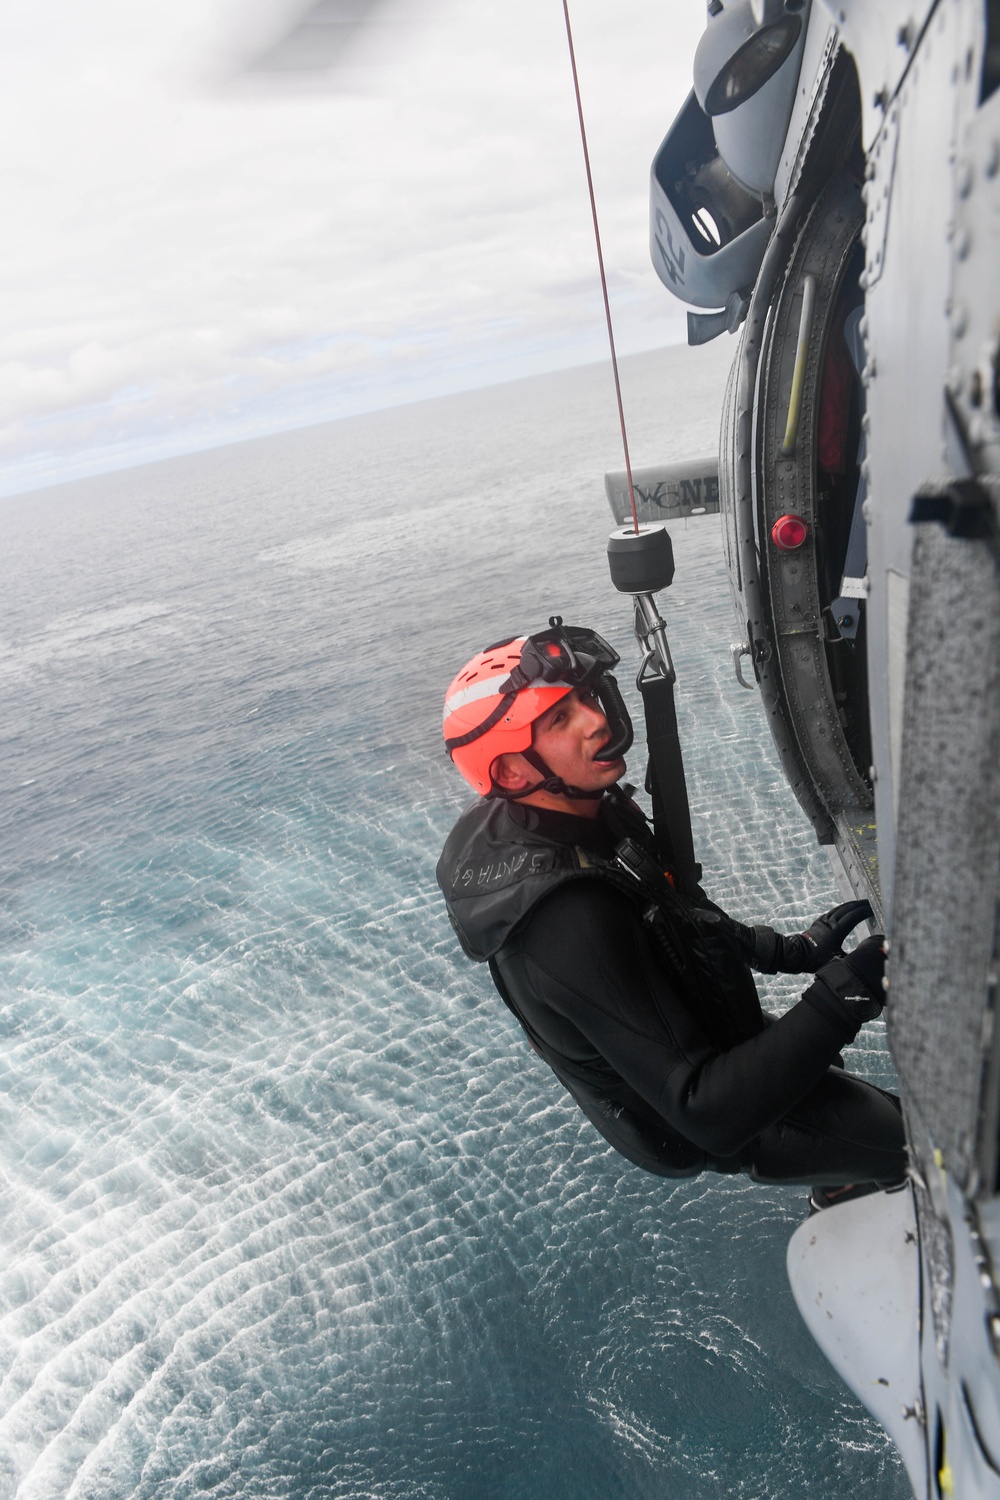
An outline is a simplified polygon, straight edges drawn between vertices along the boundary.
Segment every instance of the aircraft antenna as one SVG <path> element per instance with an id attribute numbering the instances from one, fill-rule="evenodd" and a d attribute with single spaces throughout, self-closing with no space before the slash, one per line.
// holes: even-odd
<path id="1" fill-rule="evenodd" d="M 568 0 L 562 0 L 570 59 L 590 202 L 606 319 L 624 454 L 634 533 L 640 533 L 632 475 L 625 419 L 609 298 L 587 139 L 568 4 Z"/>

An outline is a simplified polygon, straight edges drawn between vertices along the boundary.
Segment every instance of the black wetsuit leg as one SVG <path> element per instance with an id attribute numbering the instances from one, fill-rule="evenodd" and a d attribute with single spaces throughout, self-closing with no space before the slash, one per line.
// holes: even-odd
<path id="1" fill-rule="evenodd" d="M 596 1128 L 619 1153 L 648 1172 L 674 1178 L 698 1176 L 705 1169 L 726 1174 L 744 1173 L 756 1182 L 823 1187 L 875 1182 L 889 1187 L 903 1181 L 906 1168 L 905 1137 L 898 1098 L 844 1071 L 840 1060 L 795 1109 L 755 1138 L 739 1156 L 714 1159 L 648 1116 L 642 1117 L 559 1073 L 561 1081 Z"/>
<path id="2" fill-rule="evenodd" d="M 875 1181 L 889 1186 L 902 1181 L 906 1170 L 905 1132 L 897 1098 L 848 1073 L 831 1069 L 794 1109 L 755 1138 L 741 1154 L 741 1169 L 757 1182 L 828 1186 Z"/>

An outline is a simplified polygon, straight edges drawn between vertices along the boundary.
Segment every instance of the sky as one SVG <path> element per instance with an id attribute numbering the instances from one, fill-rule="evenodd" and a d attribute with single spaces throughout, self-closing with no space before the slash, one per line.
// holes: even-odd
<path id="1" fill-rule="evenodd" d="M 296 18 L 296 0 L 174 0 L 150 7 L 129 0 L 0 0 L 0 165 L 4 223 L 0 258 L 0 496 L 196 449 L 607 357 L 607 340 L 560 0 L 395 0 L 334 76 L 304 90 L 265 88 L 246 71 L 245 62 Z M 684 309 L 659 285 L 648 255 L 648 177 L 651 158 L 690 89 L 692 57 L 704 24 L 704 0 L 570 0 L 619 353 L 685 341 Z"/>

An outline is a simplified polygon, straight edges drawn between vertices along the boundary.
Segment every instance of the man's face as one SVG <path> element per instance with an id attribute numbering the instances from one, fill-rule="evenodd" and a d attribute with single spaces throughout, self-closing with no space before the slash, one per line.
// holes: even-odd
<path id="1" fill-rule="evenodd" d="M 605 790 L 616 782 L 626 770 L 623 758 L 607 761 L 600 760 L 600 750 L 611 738 L 610 727 L 597 698 L 586 690 L 574 688 L 534 723 L 533 746 L 552 772 L 569 785 L 584 791 L 592 791 L 598 801 Z M 539 780 L 539 772 L 519 755 L 502 756 L 508 771 L 516 775 L 522 787 L 532 785 Z M 522 799 L 553 807 L 567 802 L 567 809 L 584 813 L 586 806 L 543 792 Z"/>

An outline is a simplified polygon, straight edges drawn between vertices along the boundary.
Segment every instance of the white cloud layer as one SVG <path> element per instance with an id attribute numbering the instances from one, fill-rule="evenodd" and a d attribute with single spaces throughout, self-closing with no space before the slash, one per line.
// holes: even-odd
<path id="1" fill-rule="evenodd" d="M 333 89 L 279 95 L 230 78 L 232 57 L 280 26 L 282 0 L 176 0 L 166 7 L 136 6 L 133 0 L 38 0 L 30 7 L 4 7 L 0 87 L 4 228 L 0 257 L 0 493 L 371 408 L 601 358 L 607 347 L 560 0 L 414 0 L 387 13 Z M 648 162 L 690 87 L 691 57 L 703 24 L 702 0 L 575 0 L 572 11 L 618 342 L 622 352 L 683 340 L 683 311 L 661 288 L 648 261 Z"/>

